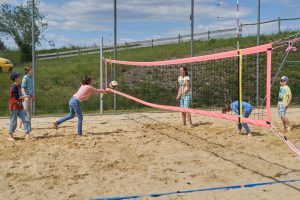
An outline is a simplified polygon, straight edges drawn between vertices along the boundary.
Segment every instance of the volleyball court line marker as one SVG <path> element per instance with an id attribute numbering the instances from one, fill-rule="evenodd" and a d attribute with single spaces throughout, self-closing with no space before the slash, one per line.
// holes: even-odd
<path id="1" fill-rule="evenodd" d="M 296 182 L 300 182 L 300 180 L 296 180 L 286 180 L 271 182 L 265 182 L 250 184 L 239 185 L 225 186 L 220 187 L 204 188 L 192 190 L 186 190 L 171 192 L 161 193 L 157 193 L 141 195 L 123 196 L 117 197 L 99 198 L 91 199 L 94 200 L 118 200 L 135 199 L 145 197 L 157 197 L 173 195 L 201 192 L 210 191 L 230 190 L 231 189 L 240 189 L 244 188 L 248 189 L 256 187 L 271 185 L 279 184 L 292 183 Z"/>

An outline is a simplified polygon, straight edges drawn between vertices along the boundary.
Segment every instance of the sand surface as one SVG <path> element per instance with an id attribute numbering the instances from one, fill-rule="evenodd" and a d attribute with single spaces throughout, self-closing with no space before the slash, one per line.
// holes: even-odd
<path id="1" fill-rule="evenodd" d="M 278 138 L 268 129 L 250 126 L 254 136 L 236 135 L 236 126 L 232 122 L 200 116 L 193 116 L 194 128 L 182 127 L 180 113 L 166 112 L 168 113 L 138 113 L 114 115 L 92 116 L 84 116 L 84 137 L 79 138 L 75 135 L 77 119 L 62 124 L 57 131 L 51 128 L 51 123 L 58 117 L 46 117 L 34 118 L 32 124 L 34 129 L 33 133 L 36 138 L 25 141 L 21 131 L 15 133 L 19 140 L 12 142 L 7 140 L 7 133 L 8 119 L 0 119 L 0 199 L 21 199 L 26 200 L 59 199 L 88 199 L 94 197 L 109 197 L 153 193 L 170 192 L 193 189 L 224 186 L 293 179 L 300 179 L 300 159 Z M 300 183 L 291 183 L 257 187 L 250 189 L 225 190 L 166 196 L 157 198 L 146 197 L 141 199 L 172 199 L 176 200 L 223 199 L 286 199 L 293 200 L 300 199 Z M 291 131 L 284 131 L 274 108 L 272 112 L 273 122 L 296 146 L 300 147 L 300 108 L 290 108 L 287 115 L 293 123 L 295 128 Z"/>

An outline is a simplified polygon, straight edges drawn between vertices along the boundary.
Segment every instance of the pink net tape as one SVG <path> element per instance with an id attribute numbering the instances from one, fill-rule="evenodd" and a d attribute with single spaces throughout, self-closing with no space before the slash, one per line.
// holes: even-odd
<path id="1" fill-rule="evenodd" d="M 192 114 L 196 114 L 201 115 L 218 118 L 233 121 L 238 123 L 238 118 L 239 117 L 230 115 L 219 113 L 208 111 L 201 110 L 197 109 L 183 108 L 179 107 L 162 105 L 150 103 L 137 98 L 121 92 L 108 88 L 107 89 L 107 90 L 124 97 L 132 100 L 138 103 L 154 108 L 165 110 L 180 112 L 188 112 Z M 242 119 L 243 123 L 247 123 L 267 128 L 271 128 L 270 124 L 269 124 L 265 121 L 258 120 L 249 118 L 244 118 Z"/>
<path id="2" fill-rule="evenodd" d="M 188 58 L 162 61 L 148 62 L 141 62 L 123 61 L 108 59 L 104 59 L 105 62 L 113 63 L 118 64 L 124 65 L 139 66 L 153 66 L 172 65 L 183 64 L 187 63 L 200 62 L 210 60 L 215 60 L 220 59 L 231 58 L 239 55 L 237 49 L 232 51 L 225 52 L 213 54 L 200 56 Z M 262 45 L 243 49 L 241 49 L 243 55 L 247 55 L 262 52 L 264 52 L 271 48 L 272 48 L 272 44 L 264 44 L 266 45 Z"/>

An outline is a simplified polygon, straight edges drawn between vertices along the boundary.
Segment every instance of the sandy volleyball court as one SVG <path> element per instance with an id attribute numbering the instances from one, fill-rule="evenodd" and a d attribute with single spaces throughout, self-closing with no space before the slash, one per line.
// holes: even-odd
<path id="1" fill-rule="evenodd" d="M 58 118 L 46 117 L 33 119 L 34 139 L 27 141 L 23 140 L 21 132 L 15 132 L 19 138 L 16 142 L 7 141 L 7 134 L 8 119 L 1 119 L 0 152 L 0 199 L 23 199 L 27 200 L 38 199 L 88 199 L 92 197 L 109 197 L 140 194 L 168 192 L 183 190 L 273 181 L 295 179 L 300 179 L 300 161 L 287 146 L 268 130 L 251 126 L 254 137 L 242 136 L 236 134 L 235 124 L 227 121 L 199 116 L 192 116 L 196 127 L 190 128 L 180 126 L 180 113 L 166 112 L 168 113 L 138 113 L 114 115 L 92 116 L 84 116 L 84 137 L 80 138 L 75 137 L 76 120 L 65 123 L 57 131 L 51 128 L 50 123 Z M 155 199 L 186 199 L 288 199 L 293 200 L 300 199 L 300 183 L 290 183 L 235 190 L 213 191 L 161 197 Z M 283 132 L 296 146 L 300 147 L 300 108 L 290 108 L 288 115 L 295 127 L 291 132 Z M 274 109 L 272 115 L 274 124 L 281 129 L 281 124 Z M 142 199 L 152 199 L 148 197 Z"/>

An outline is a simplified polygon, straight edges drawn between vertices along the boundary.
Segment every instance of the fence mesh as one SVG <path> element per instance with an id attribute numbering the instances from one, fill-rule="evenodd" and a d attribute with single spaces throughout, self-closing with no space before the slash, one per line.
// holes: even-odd
<path id="1" fill-rule="evenodd" d="M 39 41 L 36 45 L 36 65 L 35 69 L 36 91 L 36 114 L 54 114 L 68 112 L 68 100 L 76 91 L 80 85 L 81 77 L 87 74 L 94 77 L 94 86 L 99 86 L 99 51 L 100 37 L 104 36 L 104 54 L 106 58 L 114 57 L 113 46 L 113 2 L 102 0 L 98 1 L 92 0 L 85 1 L 73 0 L 53 1 L 35 0 L 35 5 L 44 17 L 43 21 L 48 25 L 39 37 Z M 146 61 L 165 60 L 190 56 L 190 19 L 191 7 L 190 2 L 173 0 L 147 1 L 137 1 L 127 0 L 117 2 L 117 29 L 118 59 L 125 60 Z M 236 49 L 236 1 L 195 1 L 194 55 L 202 55 Z M 294 34 L 286 31 L 299 31 L 299 19 L 285 13 L 284 12 L 279 20 L 275 14 L 271 16 L 262 16 L 261 21 L 271 21 L 261 25 L 261 43 L 265 43 Z M 240 19 L 241 27 L 241 47 L 256 46 L 256 17 L 255 8 L 250 1 L 241 1 Z M 23 72 L 24 66 L 31 65 L 31 61 L 22 59 L 22 52 L 16 42 L 8 35 L 0 32 L 0 57 L 8 59 L 13 63 L 13 71 Z M 9 89 L 10 85 L 9 74 L 5 72 L 4 67 L 2 66 L 4 72 L 0 74 L 0 117 L 9 115 L 8 107 Z M 299 103 L 299 74 L 295 73 L 300 64 L 296 62 L 289 62 L 284 65 L 281 73 L 295 78 L 290 80 L 290 85 L 295 94 L 293 103 Z M 84 112 L 99 112 L 99 96 L 95 96 L 82 105 Z M 277 49 L 273 58 L 274 70 L 278 69 L 285 55 L 284 49 Z M 14 0 L 16 1 L 0 1 L 1 6 L 7 4 L 13 7 L 30 5 L 30 1 Z M 105 109 L 112 109 L 112 95 L 105 95 Z M 299 61 L 299 51 L 290 53 L 287 61 Z M 271 96 L 276 99 L 278 85 L 274 85 Z M 26 43 L 31 43 L 30 30 L 27 35 Z M 262 14 L 268 6 L 265 2 L 262 6 Z M 27 22 L 30 18 L 30 7 L 28 11 Z M 31 58 L 31 52 L 24 53 Z M 269 34 L 275 34 L 282 33 L 276 36 L 269 36 Z M 122 105 L 121 99 L 116 102 Z M 155 90 L 149 86 L 147 90 Z M 118 74 L 117 79 L 123 79 Z M 254 11 L 250 12 L 250 6 Z M 288 16 L 294 19 L 288 20 Z"/>

